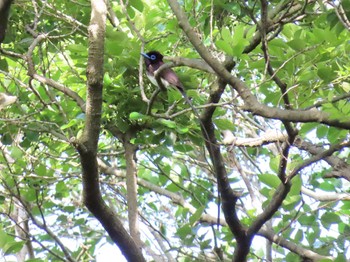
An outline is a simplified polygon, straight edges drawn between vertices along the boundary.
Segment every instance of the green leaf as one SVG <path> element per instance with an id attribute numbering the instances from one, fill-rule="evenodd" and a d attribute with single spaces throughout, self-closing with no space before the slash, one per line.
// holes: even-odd
<path id="1" fill-rule="evenodd" d="M 142 120 L 146 118 L 146 116 L 140 113 L 136 112 L 132 112 L 131 114 L 130 112 L 129 119 L 132 120 Z"/>
<path id="2" fill-rule="evenodd" d="M 325 261 L 325 259 L 324 259 L 320 261 L 327 262 L 346 262 L 348 261 L 345 255 L 346 254 L 338 254 L 337 258 L 335 260 L 329 259 L 327 260 L 329 261 Z"/>
<path id="3" fill-rule="evenodd" d="M 120 39 L 116 43 L 115 40 L 106 40 L 106 49 L 108 54 L 111 55 L 116 56 L 120 56 L 122 53 L 124 49 L 125 45 L 123 45 L 123 41 L 122 43 Z"/>
<path id="4" fill-rule="evenodd" d="M 230 120 L 226 119 L 216 119 L 215 118 L 214 123 L 217 127 L 218 129 L 223 130 L 234 130 L 235 128 L 234 124 Z"/>
<path id="5" fill-rule="evenodd" d="M 299 229 L 296 234 L 294 240 L 299 243 L 300 242 L 303 240 L 303 235 L 304 235 L 302 230 Z"/>
<path id="6" fill-rule="evenodd" d="M 11 242 L 7 242 L 3 248 L 3 251 L 5 255 L 14 254 L 18 253 L 22 248 L 24 245 L 25 241 L 15 242 L 17 241 L 9 241 Z"/>
<path id="7" fill-rule="evenodd" d="M 323 215 L 322 214 L 321 221 L 322 223 L 333 224 L 337 224 L 341 222 L 342 221 L 338 215 L 334 213 L 328 213 L 328 212 Z"/>
<path id="8" fill-rule="evenodd" d="M 61 126 L 61 130 L 64 130 L 76 125 L 78 122 L 78 120 L 76 119 L 72 119 L 66 124 Z"/>
<path id="9" fill-rule="evenodd" d="M 144 7 L 143 4 L 141 0 L 129 0 L 129 4 L 140 12 L 143 12 Z"/>
<path id="10" fill-rule="evenodd" d="M 179 188 L 176 184 L 172 183 L 171 183 L 165 188 L 171 192 L 179 192 L 180 189 Z"/>
<path id="11" fill-rule="evenodd" d="M 292 48 L 297 51 L 300 51 L 305 48 L 305 45 L 304 40 L 300 39 L 294 39 L 290 41 L 287 44 Z"/>
<path id="12" fill-rule="evenodd" d="M 176 128 L 176 123 L 173 121 L 165 119 L 161 119 L 157 121 L 159 122 L 163 125 L 169 128 L 174 129 Z"/>
<path id="13" fill-rule="evenodd" d="M 215 43 L 215 44 L 217 47 L 219 49 L 223 51 L 229 55 L 232 55 L 233 54 L 233 50 L 230 44 L 227 42 L 223 40 L 217 40 Z"/>
<path id="14" fill-rule="evenodd" d="M 194 150 L 193 146 L 184 144 L 178 144 L 174 146 L 174 149 L 179 152 L 186 153 L 187 153 Z"/>
<path id="15" fill-rule="evenodd" d="M 192 235 L 192 226 L 188 224 L 187 224 L 183 226 L 178 229 L 176 233 L 179 237 L 184 239 L 185 238 L 189 235 Z"/>
<path id="16" fill-rule="evenodd" d="M 22 157 L 23 155 L 23 154 L 22 150 L 17 147 L 14 146 L 11 151 L 11 155 L 14 159 L 18 159 Z"/>
<path id="17" fill-rule="evenodd" d="M 37 195 L 37 190 L 36 188 L 40 187 L 39 181 L 31 181 L 31 187 L 28 187 L 22 194 L 25 200 L 29 202 L 34 202 L 36 201 L 38 196 Z"/>
<path id="18" fill-rule="evenodd" d="M 304 135 L 306 135 L 310 132 L 319 127 L 319 125 L 314 123 L 306 123 L 302 125 L 300 129 L 300 133 Z"/>
<path id="19" fill-rule="evenodd" d="M 0 70 L 7 72 L 8 70 L 8 64 L 6 59 L 0 59 Z"/>
<path id="20" fill-rule="evenodd" d="M 232 55 L 238 57 L 240 57 L 241 56 L 244 49 L 249 43 L 249 42 L 246 38 L 245 40 L 244 34 L 246 27 L 245 25 L 241 24 L 240 24 L 236 26 L 235 25 L 233 38 L 232 40 L 233 44 L 232 47 L 233 51 Z"/>
<path id="21" fill-rule="evenodd" d="M 280 184 L 281 183 L 279 178 L 275 175 L 269 174 L 262 174 L 258 176 L 260 181 L 269 186 L 276 189 Z"/>
<path id="22" fill-rule="evenodd" d="M 321 125 L 319 126 L 318 126 L 316 130 L 316 134 L 319 139 L 321 139 L 327 136 L 328 131 L 328 127 L 326 126 Z"/>
<path id="23" fill-rule="evenodd" d="M 87 54 L 87 50 L 86 46 L 84 46 L 80 44 L 71 44 L 66 46 L 67 50 L 70 50 L 71 52 L 78 53 L 82 55 L 85 53 L 86 54 Z"/>
<path id="24" fill-rule="evenodd" d="M 302 184 L 302 180 L 299 176 L 295 176 L 292 180 L 292 184 L 289 194 L 291 196 L 297 195 L 298 196 L 300 195 Z"/>
<path id="25" fill-rule="evenodd" d="M 278 171 L 278 167 L 280 162 L 278 157 L 272 157 L 270 160 L 270 167 L 272 170 L 273 171 L 277 173 Z"/>
<path id="26" fill-rule="evenodd" d="M 222 40 L 228 43 L 230 43 L 232 40 L 232 35 L 230 31 L 227 27 L 225 27 L 221 30 L 221 34 Z"/>
<path id="27" fill-rule="evenodd" d="M 343 82 L 340 84 L 343 90 L 348 93 L 350 90 L 350 83 L 348 82 L 344 82 L 346 81 Z"/>
<path id="28" fill-rule="evenodd" d="M 192 225 L 196 224 L 194 223 L 198 221 L 203 213 L 203 212 L 205 209 L 205 207 L 200 207 L 202 208 L 198 208 L 194 214 L 189 218 L 190 225 L 194 226 Z"/>
<path id="29" fill-rule="evenodd" d="M 309 226 L 313 225 L 314 221 L 316 220 L 316 216 L 314 215 L 310 215 L 304 214 L 306 215 L 301 215 L 298 220 L 302 225 Z"/>
<path id="30" fill-rule="evenodd" d="M 325 66 L 320 66 L 317 71 L 317 75 L 323 80 L 327 82 L 330 82 L 333 78 L 333 74 L 332 69 L 328 66 L 329 67 Z"/>
<path id="31" fill-rule="evenodd" d="M 180 134 L 184 134 L 189 133 L 190 129 L 187 127 L 185 127 L 177 126 L 176 131 Z"/>
<path id="32" fill-rule="evenodd" d="M 107 71 L 104 75 L 103 82 L 105 86 L 109 86 L 112 82 L 113 81 L 110 77 L 108 72 Z"/>
<path id="33" fill-rule="evenodd" d="M 5 200 L 6 199 L 4 195 L 0 195 L 0 205 L 4 204 Z"/>
<path id="34" fill-rule="evenodd" d="M 301 199 L 301 196 L 299 195 L 291 195 L 293 196 L 288 195 L 284 201 L 283 204 L 285 210 L 289 210 L 290 211 L 295 209 L 295 208 L 299 203 Z"/>
<path id="35" fill-rule="evenodd" d="M 13 141 L 10 133 L 6 133 L 2 135 L 1 140 L 2 144 L 7 145 L 11 145 Z"/>
<path id="36" fill-rule="evenodd" d="M 0 230 L 0 249 L 4 250 L 4 248 L 8 242 L 14 242 L 14 238 L 6 233 L 1 227 Z"/>

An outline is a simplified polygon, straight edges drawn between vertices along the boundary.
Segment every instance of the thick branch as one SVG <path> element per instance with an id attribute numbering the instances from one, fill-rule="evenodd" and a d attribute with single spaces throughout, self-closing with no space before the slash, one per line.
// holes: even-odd
<path id="1" fill-rule="evenodd" d="M 344 178 L 350 181 L 350 166 L 343 160 L 335 156 L 333 156 L 329 155 L 321 159 L 325 161 L 331 166 L 332 166 L 333 170 L 327 177 L 331 177 Z M 303 139 L 297 138 L 295 142 L 295 147 L 296 145 L 299 149 L 304 150 L 312 154 L 313 155 L 319 155 L 326 150 L 323 147 L 315 145 L 311 143 L 301 140 Z"/>
<path id="2" fill-rule="evenodd" d="M 285 184 L 281 183 L 272 197 L 270 202 L 261 214 L 257 216 L 257 217 L 248 230 L 248 236 L 252 236 L 256 234 L 266 222 L 267 221 L 272 218 L 272 217 L 275 213 L 281 206 L 283 201 L 286 197 L 290 189 L 291 185 L 291 183 L 290 182 Z"/>
<path id="3" fill-rule="evenodd" d="M 344 200 L 349 201 L 350 199 L 350 195 L 347 193 L 326 193 L 322 192 L 322 194 L 315 192 L 304 187 L 302 187 L 301 190 L 302 193 L 318 201 L 324 202 L 329 201 L 342 201 Z"/>
<path id="4" fill-rule="evenodd" d="M 216 179 L 217 177 L 218 188 L 222 201 L 222 208 L 228 225 L 231 231 L 235 236 L 237 240 L 237 245 L 243 244 L 241 245 L 249 248 L 243 253 L 248 253 L 250 244 L 246 243 L 246 232 L 244 226 L 241 224 L 236 211 L 236 203 L 239 197 L 231 188 L 221 151 L 215 136 L 215 128 L 212 121 L 212 117 L 215 111 L 216 107 L 212 106 L 205 109 L 201 117 L 201 120 L 203 124 L 202 131 L 204 136 L 205 136 L 209 139 L 205 141 L 214 168 Z M 217 103 L 220 99 L 227 83 L 219 79 L 215 90 L 210 94 L 209 103 Z M 232 68 L 233 64 L 227 66 Z"/>
<path id="5" fill-rule="evenodd" d="M 270 129 L 258 137 L 248 138 L 236 137 L 233 135 L 231 131 L 227 130 L 223 131 L 224 138 L 223 139 L 222 143 L 225 145 L 230 145 L 240 147 L 258 147 L 272 143 L 281 142 L 286 142 L 288 137 L 287 136 L 287 135 L 281 132 L 274 130 Z"/>
<path id="6" fill-rule="evenodd" d="M 139 226 L 138 212 L 137 191 L 137 169 L 136 164 L 134 158 L 135 158 L 135 154 L 137 147 L 133 144 L 130 141 L 133 135 L 129 130 L 124 141 L 125 154 L 126 168 L 126 176 L 127 194 L 127 198 L 129 230 L 132 237 L 137 245 L 141 248 L 141 242 Z"/>
<path id="7" fill-rule="evenodd" d="M 0 44 L 1 44 L 5 37 L 6 30 L 7 26 L 9 13 L 11 4 L 14 1 L 12 0 L 1 0 L 0 3 Z"/>
<path id="8" fill-rule="evenodd" d="M 185 66 L 203 71 L 210 73 L 215 73 L 211 67 L 204 61 L 201 59 L 188 58 L 178 57 L 165 57 L 165 59 L 166 59 L 173 62 L 174 64 L 174 66 Z"/>
<path id="9" fill-rule="evenodd" d="M 87 90 L 86 113 L 86 120 L 84 130 L 82 136 L 77 142 L 77 147 L 81 160 L 83 175 L 83 201 L 87 207 L 101 223 L 108 233 L 111 238 L 118 246 L 128 261 L 145 261 L 141 251 L 127 232 L 118 218 L 116 213 L 113 208 L 108 207 L 102 198 L 99 182 L 99 171 L 96 157 L 97 153 L 100 125 L 102 105 L 103 67 L 105 29 L 107 10 L 104 0 L 91 0 L 92 9 L 89 30 L 89 52 L 87 70 Z"/>
<path id="10" fill-rule="evenodd" d="M 275 235 L 275 233 L 271 230 L 269 230 L 265 228 L 262 228 L 258 233 L 258 235 L 262 236 L 279 245 L 297 254 L 301 257 L 304 258 L 309 259 L 312 261 L 317 261 L 325 259 L 329 259 L 333 260 L 333 258 L 328 256 L 323 256 L 316 253 L 310 250 L 304 248 L 292 242 L 288 241 L 282 237 Z"/>
<path id="11" fill-rule="evenodd" d="M 287 178 L 289 181 L 295 176 L 304 168 L 316 162 L 324 159 L 325 158 L 330 156 L 337 151 L 339 151 L 344 148 L 350 146 L 350 141 L 346 142 L 342 142 L 338 144 L 332 145 L 331 145 L 329 149 L 323 151 L 318 154 L 316 154 L 294 168 L 288 176 L 288 178 Z"/>

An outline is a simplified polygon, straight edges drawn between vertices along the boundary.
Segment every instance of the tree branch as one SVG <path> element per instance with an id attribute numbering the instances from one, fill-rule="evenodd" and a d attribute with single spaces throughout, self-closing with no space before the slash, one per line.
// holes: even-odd
<path id="1" fill-rule="evenodd" d="M 326 161 L 331 167 L 332 165 L 333 171 L 328 175 L 325 176 L 327 177 L 331 177 L 344 178 L 350 181 L 350 166 L 343 160 L 335 156 L 327 155 L 329 156 L 324 157 L 322 160 Z M 301 138 L 297 138 L 294 145 L 299 148 L 299 149 L 304 150 L 312 154 L 313 155 L 317 155 L 322 154 L 323 150 L 324 152 L 325 150 L 323 147 L 315 145 L 306 141 L 302 140 Z"/>
<path id="2" fill-rule="evenodd" d="M 128 214 L 129 230 L 132 237 L 137 245 L 141 248 L 142 245 L 140 235 L 138 213 L 137 190 L 137 169 L 135 161 L 135 153 L 138 147 L 131 143 L 131 140 L 133 136 L 132 130 L 128 130 L 125 136 L 124 145 L 125 150 L 126 172 L 127 199 Z"/>
<path id="3" fill-rule="evenodd" d="M 348 142 L 342 142 L 338 144 L 332 145 L 331 145 L 329 149 L 323 151 L 317 154 L 316 154 L 294 168 L 288 176 L 287 179 L 289 181 L 295 176 L 304 168 L 314 163 L 332 155 L 333 153 L 342 149 L 350 146 L 350 141 L 346 141 Z"/>
<path id="4" fill-rule="evenodd" d="M 347 193 L 335 193 L 329 194 L 322 192 L 322 194 L 320 194 L 304 187 L 302 187 L 301 190 L 302 193 L 318 201 L 324 202 L 325 201 L 335 201 L 344 200 L 349 201 L 350 199 L 350 195 Z"/>
<path id="5" fill-rule="evenodd" d="M 262 236 L 279 245 L 297 254 L 301 257 L 304 258 L 309 259 L 312 261 L 317 261 L 325 259 L 329 259 L 333 260 L 333 258 L 329 256 L 323 256 L 316 253 L 310 250 L 304 248 L 279 236 L 278 236 L 271 230 L 264 228 L 262 228 L 258 233 L 258 235 Z"/>
<path id="6" fill-rule="evenodd" d="M 141 251 L 127 232 L 122 224 L 113 208 L 109 207 L 104 201 L 101 194 L 99 180 L 99 171 L 96 157 L 97 153 L 100 127 L 102 104 L 103 74 L 103 65 L 105 32 L 107 8 L 104 0 L 91 0 L 91 19 L 89 29 L 89 47 L 87 71 L 87 87 L 86 118 L 85 125 L 82 136 L 76 142 L 77 149 L 80 155 L 83 177 L 83 199 L 84 203 L 87 207 L 101 223 L 113 241 L 117 244 L 121 251 L 128 261 L 145 261 Z"/>

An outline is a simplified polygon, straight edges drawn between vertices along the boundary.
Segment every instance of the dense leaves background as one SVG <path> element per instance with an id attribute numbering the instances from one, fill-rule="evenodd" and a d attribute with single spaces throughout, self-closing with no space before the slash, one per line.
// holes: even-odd
<path id="1" fill-rule="evenodd" d="M 199 70 L 194 67 L 175 67 L 188 92 L 199 112 L 214 106 L 213 123 L 231 188 L 239 197 L 235 210 L 242 226 L 248 228 L 274 199 L 277 188 L 291 178 L 291 189 L 271 219 L 265 222 L 253 241 L 248 258 L 252 261 L 345 260 L 349 255 L 349 152 L 350 30 L 350 6 L 348 2 L 339 3 L 315 1 L 252 1 L 191 0 L 180 2 L 192 27 L 209 52 L 223 63 L 224 55 L 236 63 L 232 72 L 261 103 L 272 108 L 294 110 L 297 115 L 268 114 L 249 105 L 235 86 L 227 85 L 217 104 L 209 103 L 211 95 L 217 88 L 217 76 L 212 69 Z M 107 204 L 117 212 L 124 225 L 128 229 L 128 210 L 126 178 L 128 144 L 135 160 L 138 185 L 137 201 L 141 235 L 140 245 L 148 261 L 211 261 L 232 259 L 238 241 L 227 225 L 222 213 L 218 224 L 218 188 L 213 160 L 207 151 L 200 121 L 175 89 L 153 96 L 155 89 L 144 76 L 140 51 L 158 50 L 174 63 L 189 65 L 183 58 L 197 59 L 201 56 L 178 25 L 178 20 L 166 1 L 108 1 L 104 62 L 102 126 L 97 152 L 102 195 Z M 88 50 L 88 28 L 91 10 L 90 3 L 84 0 L 20 1 L 13 3 L 7 33 L 0 58 L 0 90 L 18 97 L 17 102 L 1 110 L 0 247 L 3 259 L 21 251 L 34 261 L 93 261 L 99 243 L 112 242 L 94 216 L 85 208 L 82 200 L 81 165 L 74 141 L 81 136 L 85 121 L 86 74 Z M 329 114 L 326 118 L 311 119 L 310 112 Z"/>

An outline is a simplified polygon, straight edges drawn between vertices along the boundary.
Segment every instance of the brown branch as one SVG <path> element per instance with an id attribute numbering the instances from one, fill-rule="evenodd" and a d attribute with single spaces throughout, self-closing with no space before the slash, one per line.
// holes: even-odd
<path id="1" fill-rule="evenodd" d="M 335 156 L 327 156 L 322 159 L 322 160 L 326 161 L 333 169 L 334 170 L 330 172 L 330 174 L 325 175 L 325 177 L 329 177 L 344 178 L 350 181 L 350 165 L 348 164 L 343 160 Z M 304 141 L 300 138 L 297 138 L 294 144 L 297 147 L 302 150 L 304 150 L 308 152 L 313 155 L 318 155 L 325 151 L 325 150 L 322 146 L 318 146 L 313 144 L 309 142 Z"/>
<path id="2" fill-rule="evenodd" d="M 46 34 L 38 34 L 35 39 L 28 49 L 27 55 L 19 57 L 27 61 L 28 67 L 28 74 L 31 78 L 36 80 L 43 84 L 50 86 L 66 95 L 76 102 L 83 112 L 85 112 L 85 102 L 77 93 L 63 85 L 51 79 L 41 75 L 37 74 L 36 70 L 35 69 L 33 57 L 33 53 L 35 49 L 40 43 L 42 41 L 48 38 L 51 38 Z M 12 55 L 14 54 L 10 53 L 8 55 Z M 6 55 L 8 53 L 6 51 L 5 53 Z M 17 58 L 19 56 L 15 54 Z"/>
<path id="3" fill-rule="evenodd" d="M 282 237 L 278 236 L 270 229 L 262 228 L 258 233 L 258 235 L 262 236 L 275 243 L 282 247 L 283 247 L 299 255 L 300 257 L 308 259 L 311 261 L 317 261 L 325 259 L 329 259 L 333 260 L 333 258 L 328 256 L 323 256 L 316 253 L 308 249 L 306 249 L 292 242 L 288 241 Z"/>
<path id="4" fill-rule="evenodd" d="M 16 236 L 25 241 L 25 245 L 22 248 L 16 255 L 18 261 L 25 261 L 25 258 L 27 254 L 30 259 L 35 259 L 34 252 L 32 242 L 30 239 L 29 218 L 28 214 L 27 213 L 20 203 L 16 203 L 14 206 L 13 211 L 11 215 L 13 219 L 15 222 L 15 228 Z"/>
<path id="5" fill-rule="evenodd" d="M 235 209 L 235 205 L 238 198 L 232 191 L 227 180 L 227 175 L 222 161 L 219 147 L 217 146 L 213 127 L 211 121 L 211 116 L 214 111 L 213 109 L 204 111 L 202 117 L 202 121 L 211 141 L 206 142 L 207 147 L 212 160 L 218 181 L 219 191 L 223 200 L 223 208 L 226 220 L 237 241 L 237 246 L 234 255 L 233 261 L 244 261 L 249 252 L 252 239 L 256 233 L 262 226 L 265 222 L 269 220 L 278 209 L 289 192 L 291 185 L 282 180 L 280 187 L 276 191 L 273 199 L 262 214 L 260 214 L 250 227 L 247 232 L 241 224 L 237 216 Z M 188 20 L 185 14 L 176 0 L 167 0 L 177 18 L 179 25 L 187 36 L 190 41 L 200 55 L 213 69 L 221 79 L 219 80 L 224 84 L 229 83 L 239 94 L 243 99 L 246 105 L 246 109 L 250 110 L 254 112 L 258 112 L 263 116 L 270 114 L 273 112 L 279 115 L 284 112 L 293 110 L 283 110 L 275 108 L 271 108 L 258 103 L 257 99 L 253 96 L 243 82 L 231 75 L 229 71 L 217 60 L 211 54 L 203 44 L 190 25 Z M 290 144 L 292 144 L 296 135 L 295 131 L 287 125 L 287 129 Z M 218 92 L 211 95 L 211 99 L 220 99 L 221 94 Z M 283 157 L 287 157 L 289 150 L 289 144 L 283 155 Z M 285 173 L 283 166 L 280 173 Z M 290 121 L 290 118 L 286 119 L 281 119 Z"/>
<path id="6" fill-rule="evenodd" d="M 4 0 L 0 1 L 0 44 L 1 44 L 5 37 L 8 20 L 9 13 L 11 4 L 12 4 L 13 0 Z"/>
<path id="7" fill-rule="evenodd" d="M 212 106 L 205 109 L 202 114 L 201 119 L 203 124 L 202 129 L 202 133 L 208 138 L 205 141 L 206 146 L 213 164 L 214 172 L 217 179 L 218 187 L 222 201 L 222 208 L 228 225 L 231 231 L 234 235 L 237 241 L 237 247 L 235 251 L 235 257 L 234 261 L 242 261 L 242 258 L 245 258 L 249 251 L 251 240 L 246 238 L 246 232 L 245 228 L 241 223 L 237 215 L 236 208 L 236 203 L 240 195 L 231 188 L 221 151 L 215 136 L 215 128 L 212 121 L 212 117 L 215 111 L 216 107 Z M 217 103 L 220 99 L 226 85 L 225 81 L 218 79 L 217 88 L 210 94 L 209 103 Z M 235 63 L 230 63 L 226 66 L 232 69 L 234 64 Z"/>
<path id="8" fill-rule="evenodd" d="M 112 25 L 112 26 L 116 28 L 117 27 L 119 26 L 120 22 L 113 9 L 111 5 L 111 1 L 109 0 L 107 0 L 108 19 Z"/>
<path id="9" fill-rule="evenodd" d="M 285 183 L 282 182 L 276 190 L 274 194 L 271 198 L 271 200 L 262 213 L 258 215 L 251 225 L 248 229 L 247 233 L 248 237 L 253 237 L 269 219 L 273 218 L 272 217 L 275 213 L 281 206 L 283 201 L 286 197 L 291 187 L 291 182 L 289 181 Z"/>
<path id="10" fill-rule="evenodd" d="M 350 31 L 350 22 L 341 3 L 342 2 L 340 2 L 338 7 L 336 8 L 335 9 L 337 15 L 340 20 L 348 31 Z"/>
<path id="11" fill-rule="evenodd" d="M 270 202 L 261 214 L 257 216 L 257 217 L 249 228 L 248 230 L 248 234 L 255 235 L 268 220 L 272 218 L 272 217 L 277 211 L 281 206 L 283 201 L 287 196 L 289 192 L 292 185 L 290 181 L 286 181 L 286 172 L 287 168 L 290 149 L 294 142 L 297 135 L 297 133 L 293 128 L 289 122 L 284 121 L 283 123 L 286 129 L 288 136 L 287 142 L 284 143 L 282 149 L 280 162 L 279 166 L 278 175 L 281 181 L 281 183 L 272 197 Z"/>
<path id="12" fill-rule="evenodd" d="M 339 151 L 344 148 L 350 146 L 350 141 L 346 142 L 342 142 L 338 144 L 332 145 L 331 145 L 329 149 L 325 150 L 322 152 L 313 156 L 306 160 L 302 163 L 295 167 L 288 176 L 287 179 L 289 181 L 294 177 L 304 168 L 318 161 L 330 156 L 337 151 Z"/>
<path id="13" fill-rule="evenodd" d="M 30 218 L 33 224 L 47 233 L 61 249 L 65 257 L 65 259 L 60 259 L 62 260 L 66 260 L 71 262 L 75 262 L 76 261 L 71 255 L 69 249 L 65 247 L 65 246 L 62 242 L 59 237 L 57 237 L 51 229 L 46 225 L 45 221 L 41 222 L 40 220 L 36 218 L 31 211 L 32 209 L 29 204 L 24 201 L 21 197 L 17 187 L 17 195 L 15 192 L 12 188 L 8 187 L 8 186 L 5 182 L 5 186 L 7 187 L 7 189 L 16 199 L 20 203 L 21 207 L 23 207 Z M 50 253 L 55 255 L 56 257 L 61 258 L 60 256 L 55 253 L 51 252 Z"/>
<path id="14" fill-rule="evenodd" d="M 139 224 L 138 212 L 137 189 L 137 169 L 135 159 L 135 155 L 137 148 L 137 146 L 131 143 L 131 139 L 132 139 L 134 135 L 132 130 L 129 130 L 125 136 L 124 145 L 125 151 L 126 173 L 127 199 L 129 229 L 131 236 L 139 247 L 142 247 L 141 242 Z"/>
<path id="15" fill-rule="evenodd" d="M 267 21 L 266 34 L 267 34 L 276 30 L 278 32 L 283 24 L 287 23 L 287 21 L 283 21 L 284 18 L 299 13 L 304 10 L 304 4 L 300 3 L 295 4 L 295 1 L 281 1 L 275 8 L 269 11 L 267 17 Z M 244 49 L 243 53 L 249 53 L 252 51 L 260 44 L 262 36 L 260 30 L 257 30 L 251 39 L 249 44 Z M 311 0 L 309 3 L 315 2 L 315 0 Z M 270 41 L 273 38 L 269 38 Z"/>
<path id="16" fill-rule="evenodd" d="M 76 102 L 83 112 L 85 112 L 85 101 L 75 92 L 64 85 L 61 84 L 49 78 L 34 73 L 32 76 L 33 78 L 43 84 L 45 84 L 61 92 L 71 98 L 72 100 Z"/>
<path id="17" fill-rule="evenodd" d="M 174 65 L 172 66 L 185 66 L 196 69 L 213 74 L 215 73 L 211 67 L 204 61 L 201 59 L 188 58 L 178 57 L 170 57 L 166 56 L 165 59 L 170 61 L 173 62 Z"/>
<path id="18" fill-rule="evenodd" d="M 343 8 L 341 0 L 338 5 L 338 6 L 334 3 L 332 1 L 328 1 L 325 3 L 327 3 L 333 7 L 337 16 L 340 21 L 349 32 L 350 30 L 350 21 L 346 14 L 344 9 Z"/>
<path id="19" fill-rule="evenodd" d="M 103 200 L 100 189 L 98 164 L 96 159 L 101 120 L 102 101 L 104 52 L 105 31 L 107 11 L 107 8 L 104 0 L 92 0 L 91 5 L 92 9 L 89 30 L 89 46 L 87 70 L 87 89 L 86 118 L 85 125 L 82 136 L 76 142 L 77 149 L 80 155 L 82 167 L 83 187 L 83 201 L 86 206 L 100 222 L 111 238 L 118 246 L 128 261 L 145 261 L 141 251 L 125 229 L 122 224 L 113 208 L 108 206 Z"/>
<path id="20" fill-rule="evenodd" d="M 280 79 L 276 74 L 272 66 L 268 49 L 267 29 L 268 27 L 268 2 L 265 0 L 261 0 L 261 23 L 258 29 L 261 31 L 262 47 L 263 52 L 266 65 L 266 70 L 269 74 L 273 80 L 281 90 L 282 96 L 284 103 L 286 109 L 292 109 L 292 108 L 287 91 L 287 84 Z M 292 125 L 289 121 L 282 120 L 287 132 L 288 136 L 288 141 L 282 145 L 282 149 L 281 156 L 278 173 L 278 176 L 283 184 L 286 178 L 286 172 L 288 161 L 289 152 L 291 145 L 293 145 L 295 139 L 298 132 Z M 264 213 L 270 211 L 271 212 L 276 212 L 279 208 L 276 206 L 270 210 L 265 209 L 263 213 L 255 222 L 258 222 L 261 218 L 260 227 L 268 220 L 263 221 Z M 281 205 L 283 200 L 286 196 L 289 190 L 288 187 L 284 187 L 283 191 L 285 192 L 278 196 L 282 198 L 277 201 Z M 271 218 L 273 214 L 266 214 L 265 219 Z M 253 230 L 258 231 L 259 226 Z"/>
<path id="21" fill-rule="evenodd" d="M 240 147 L 260 147 L 260 146 L 272 143 L 281 142 L 286 142 L 288 136 L 285 134 L 275 130 L 270 129 L 258 137 L 250 138 L 245 138 L 237 137 L 233 136 L 232 132 L 228 130 L 224 130 L 224 138 L 222 142 L 225 145 L 230 145 Z"/>
<path id="22" fill-rule="evenodd" d="M 344 93 L 346 94 L 341 94 L 343 95 L 336 96 L 330 100 L 327 98 L 328 99 L 323 99 L 320 101 L 319 101 L 308 107 L 304 108 L 304 110 L 310 110 L 310 109 L 319 107 L 323 105 L 323 104 L 330 103 L 335 103 L 341 100 L 344 100 L 350 98 L 350 93 Z"/>
<path id="23" fill-rule="evenodd" d="M 0 212 L 0 214 L 7 216 L 10 220 L 14 222 L 15 226 L 20 230 L 26 235 L 26 238 L 23 238 L 19 236 L 15 236 L 22 240 L 26 240 L 28 241 L 35 242 L 43 249 L 41 250 L 45 250 L 53 256 L 57 258 L 58 260 L 65 261 L 70 260 L 67 258 L 65 258 L 54 252 L 49 248 L 43 245 L 41 241 L 39 241 L 36 237 L 31 234 L 17 222 L 16 218 L 12 215 L 7 213 Z M 20 203 L 19 196 L 12 195 L 16 198 L 17 198 Z M 10 193 L 13 194 L 13 192 Z M 36 258 L 34 257 L 33 257 L 31 258 Z"/>
<path id="24" fill-rule="evenodd" d="M 301 190 L 302 193 L 318 201 L 325 202 L 343 201 L 344 200 L 349 201 L 350 199 L 350 194 L 348 193 L 333 193 L 329 194 L 322 192 L 322 194 L 318 193 L 304 187 L 302 187 Z"/>
<path id="25" fill-rule="evenodd" d="M 268 22 L 268 13 L 267 11 L 268 5 L 267 1 L 263 0 L 261 0 L 261 9 L 262 9 L 261 13 L 262 19 L 261 17 L 261 22 L 259 30 L 261 31 L 262 44 L 262 48 L 264 56 L 266 66 L 266 70 L 269 74 L 273 80 L 281 90 L 282 96 L 286 109 L 292 109 L 287 91 L 287 84 L 280 79 L 275 72 L 275 71 L 272 66 L 271 63 L 268 46 L 267 32 Z"/>

